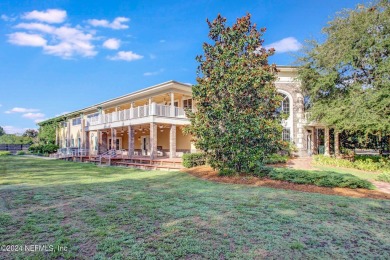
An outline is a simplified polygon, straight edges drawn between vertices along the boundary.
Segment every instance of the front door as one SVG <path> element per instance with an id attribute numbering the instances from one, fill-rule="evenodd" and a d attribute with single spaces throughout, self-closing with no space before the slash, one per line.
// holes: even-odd
<path id="1" fill-rule="evenodd" d="M 115 141 L 115 146 L 116 147 L 112 148 L 112 145 L 111 138 L 108 139 L 108 142 L 109 150 L 113 149 L 118 150 L 121 150 L 122 148 L 122 139 L 121 137 L 117 137 Z"/>
<path id="2" fill-rule="evenodd" d="M 148 136 L 142 136 L 141 139 L 141 145 L 142 155 L 148 155 L 149 148 L 150 142 L 150 137 Z"/>

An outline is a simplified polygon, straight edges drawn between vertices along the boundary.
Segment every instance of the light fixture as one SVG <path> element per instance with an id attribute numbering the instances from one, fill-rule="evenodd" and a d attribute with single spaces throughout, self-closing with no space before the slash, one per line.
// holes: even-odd
<path id="1" fill-rule="evenodd" d="M 160 132 L 163 132 L 165 130 L 161 129 Z"/>

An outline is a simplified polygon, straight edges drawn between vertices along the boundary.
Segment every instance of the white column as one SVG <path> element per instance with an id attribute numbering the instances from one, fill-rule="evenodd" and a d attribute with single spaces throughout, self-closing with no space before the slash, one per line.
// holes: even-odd
<path id="1" fill-rule="evenodd" d="M 337 158 L 340 154 L 340 147 L 339 134 L 340 134 L 335 128 L 334 135 L 334 139 L 335 151 L 335 155 Z"/>
<path id="2" fill-rule="evenodd" d="M 115 129 L 113 128 L 111 128 L 111 149 L 115 149 Z"/>
<path id="3" fill-rule="evenodd" d="M 134 128 L 132 126 L 128 126 L 128 155 L 130 158 L 133 157 L 134 153 Z"/>
<path id="4" fill-rule="evenodd" d="M 71 143 L 71 133 L 70 135 L 71 129 L 71 125 L 72 121 L 70 118 L 67 123 L 67 147 L 70 147 Z"/>
<path id="5" fill-rule="evenodd" d="M 134 102 L 131 102 L 130 107 L 130 119 L 134 118 Z"/>
<path id="6" fill-rule="evenodd" d="M 325 134 L 324 139 L 325 139 L 324 142 L 325 148 L 324 155 L 326 156 L 330 156 L 330 140 L 329 127 L 325 127 L 325 131 L 324 129 Z"/>
<path id="7" fill-rule="evenodd" d="M 174 100 L 174 93 L 172 92 L 170 92 L 171 106 L 171 115 L 169 116 L 174 117 L 175 117 L 175 113 Z"/>
<path id="8" fill-rule="evenodd" d="M 175 158 L 176 156 L 176 125 L 171 125 L 170 130 L 170 158 Z"/>
<path id="9" fill-rule="evenodd" d="M 157 158 L 157 124 L 155 123 L 150 123 L 150 159 L 153 159 Z"/>

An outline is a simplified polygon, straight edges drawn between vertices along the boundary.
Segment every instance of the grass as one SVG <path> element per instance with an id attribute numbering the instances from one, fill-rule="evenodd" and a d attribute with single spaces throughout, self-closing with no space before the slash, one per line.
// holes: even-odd
<path id="1" fill-rule="evenodd" d="M 352 198 L 265 188 L 207 182 L 179 172 L 145 171 L 121 168 L 102 167 L 86 164 L 12 156 L 0 158 L 0 245 L 50 245 L 66 247 L 68 251 L 38 252 L 0 252 L 0 258 L 39 259 L 45 258 L 146 259 L 169 259 L 238 258 L 242 259 L 269 258 L 390 258 L 390 201 Z"/>

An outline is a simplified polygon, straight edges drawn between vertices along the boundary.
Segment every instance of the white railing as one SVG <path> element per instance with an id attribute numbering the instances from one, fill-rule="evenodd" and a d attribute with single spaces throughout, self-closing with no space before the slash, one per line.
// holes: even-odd
<path id="1" fill-rule="evenodd" d="M 93 117 L 87 118 L 86 125 L 89 126 L 114 122 L 140 118 L 149 116 L 151 115 L 165 117 L 175 117 L 184 118 L 186 117 L 185 112 L 183 108 L 176 107 L 175 106 L 173 110 L 172 107 L 167 105 L 159 105 L 153 102 L 150 106 L 148 105 L 140 106 L 132 108 L 114 112 L 105 114 L 100 114 Z"/>

